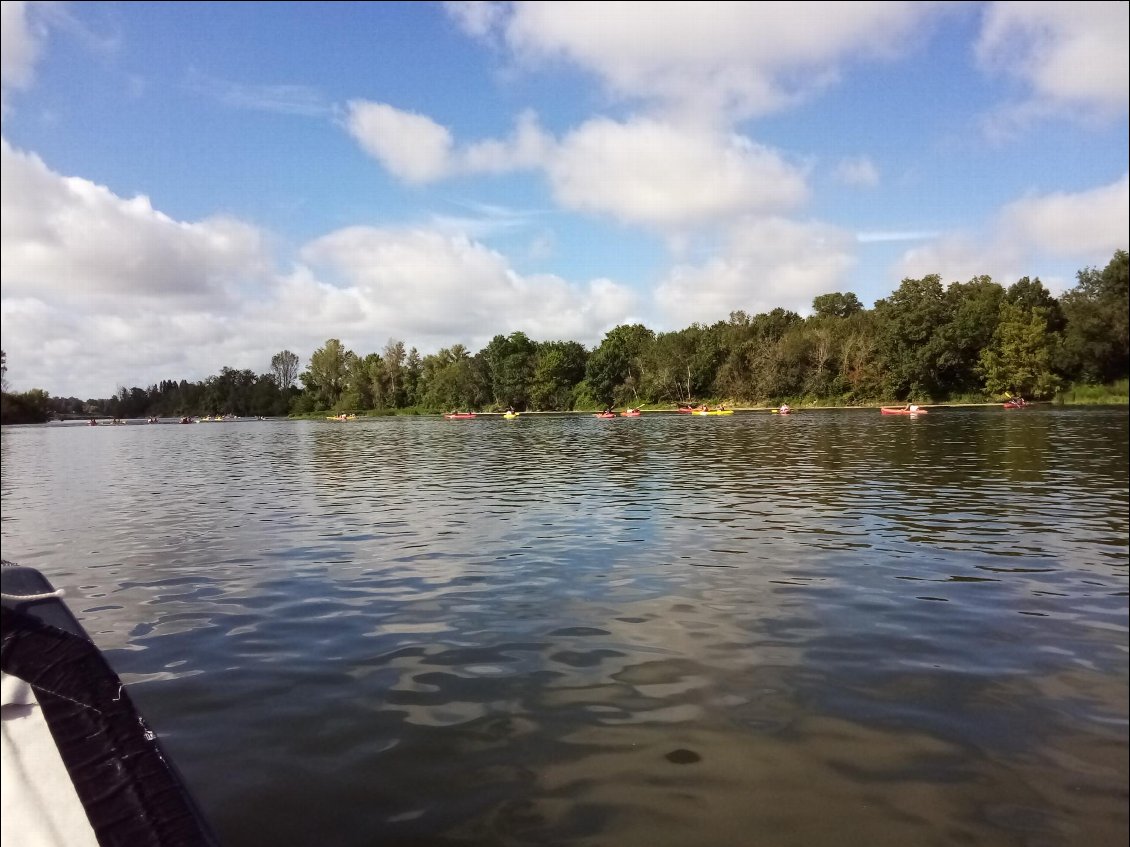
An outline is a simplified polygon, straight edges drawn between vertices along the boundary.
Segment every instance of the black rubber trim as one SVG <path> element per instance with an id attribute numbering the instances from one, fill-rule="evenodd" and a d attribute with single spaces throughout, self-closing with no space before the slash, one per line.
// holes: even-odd
<path id="1" fill-rule="evenodd" d="M 6 598 L 3 603 L 1 656 L 3 671 L 25 680 L 33 687 L 60 753 L 101 847 L 218 847 L 219 843 L 156 737 L 134 706 L 120 679 L 60 599 L 14 602 Z M 4 594 L 44 593 L 53 590 L 44 578 L 32 569 L 3 567 Z M 30 571 L 41 579 L 44 586 L 33 591 L 35 580 L 24 573 L 12 581 L 15 571 Z"/>

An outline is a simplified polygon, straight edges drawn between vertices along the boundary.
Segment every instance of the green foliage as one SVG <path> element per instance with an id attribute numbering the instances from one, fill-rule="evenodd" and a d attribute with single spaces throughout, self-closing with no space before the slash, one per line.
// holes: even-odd
<path id="1" fill-rule="evenodd" d="M 13 424 L 42 423 L 48 421 L 51 415 L 50 402 L 50 396 L 46 391 L 39 389 L 32 389 L 26 392 L 9 394 L 5 391 L 0 397 L 0 424 Z"/>
<path id="2" fill-rule="evenodd" d="M 583 346 L 574 341 L 553 341 L 539 345 L 529 392 L 529 407 L 538 410 L 569 410 L 574 408 L 574 389 L 584 378 L 588 354 Z"/>
<path id="3" fill-rule="evenodd" d="M 508 336 L 496 335 L 481 353 L 494 403 L 500 408 L 512 407 L 516 409 L 526 409 L 530 402 L 530 388 L 537 362 L 537 345 L 521 332 L 516 332 Z"/>
<path id="4" fill-rule="evenodd" d="M 1000 308 L 1000 319 L 990 345 L 982 351 L 978 370 L 983 377 L 985 390 L 991 394 L 1017 394 L 1032 398 L 1048 397 L 1058 389 L 1060 382 L 1052 367 L 1054 350 L 1058 343 L 1057 334 L 1048 332 L 1047 310 L 1042 307 L 1027 308 L 1005 301 Z"/>
<path id="5" fill-rule="evenodd" d="M 813 301 L 812 308 L 815 317 L 847 318 L 862 311 L 864 307 L 855 294 L 850 292 L 844 293 L 836 292 L 817 296 Z"/>
<path id="6" fill-rule="evenodd" d="M 1126 251 L 1120 249 L 1101 272 L 1093 268 L 1081 270 L 1077 276 L 1077 285 L 1063 296 L 1061 303 L 1066 322 L 1062 366 L 1070 378 L 1092 383 L 1105 383 L 1127 377 L 1130 357 L 1130 285 L 1128 281 L 1130 262 Z"/>
<path id="7" fill-rule="evenodd" d="M 1062 389 L 1056 396 L 1055 401 L 1060 404 L 1081 405 L 1127 405 L 1130 401 L 1130 379 L 1122 379 L 1106 385 L 1082 384 L 1075 384 Z"/>
<path id="8" fill-rule="evenodd" d="M 947 305 L 944 288 L 938 275 L 929 275 L 919 280 L 904 279 L 900 286 L 890 297 L 877 302 L 875 310 L 879 325 L 879 353 L 882 364 L 884 394 L 893 397 L 931 397 L 937 395 L 940 383 L 938 356 L 941 347 L 933 342 L 935 331 L 947 321 Z"/>
<path id="9" fill-rule="evenodd" d="M 300 379 L 307 391 L 313 395 L 317 409 L 331 410 L 335 408 L 347 388 L 347 381 L 355 354 L 351 351 L 346 350 L 338 339 L 331 338 L 320 348 L 312 354 L 307 370 L 300 375 Z"/>
<path id="10" fill-rule="evenodd" d="M 585 380 L 588 384 L 590 393 L 604 406 L 626 402 L 634 402 L 638 395 L 643 369 L 642 361 L 654 340 L 654 333 L 641 324 L 617 326 L 608 332 L 601 344 L 587 359 Z"/>

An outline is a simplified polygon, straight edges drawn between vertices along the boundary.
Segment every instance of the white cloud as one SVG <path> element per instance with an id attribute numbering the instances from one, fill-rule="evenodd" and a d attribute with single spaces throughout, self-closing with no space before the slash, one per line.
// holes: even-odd
<path id="1" fill-rule="evenodd" d="M 913 37 L 923 21 L 939 13 L 937 4 L 887 2 L 782 4 L 778 3 L 602 2 L 554 3 L 520 2 L 484 9 L 458 4 L 450 9 L 467 33 L 481 38 L 498 37 L 523 62 L 565 60 L 599 76 L 610 90 L 624 97 L 649 101 L 687 112 L 745 117 L 774 111 L 821 88 L 836 78 L 840 65 L 850 60 L 888 58 L 913 47 Z"/>
<path id="2" fill-rule="evenodd" d="M 1125 173 L 1121 179 L 1109 185 L 1075 193 L 1059 192 L 1040 197 L 1034 196 L 1011 203 L 1002 210 L 999 223 L 1000 237 L 1051 255 L 1079 259 L 1099 254 L 1112 255 L 1117 249 L 1126 249 L 1130 231 L 1130 179 Z"/>
<path id="3" fill-rule="evenodd" d="M 470 145 L 461 155 L 461 170 L 470 173 L 502 173 L 539 167 L 549 159 L 554 148 L 554 139 L 541 129 L 536 116 L 531 110 L 520 115 L 513 133 L 506 141 L 488 140 Z"/>
<path id="4" fill-rule="evenodd" d="M 46 35 L 46 28 L 41 19 L 34 14 L 34 4 L 12 0 L 4 0 L 0 5 L 0 81 L 4 90 L 11 88 L 26 88 L 31 84 L 36 64 Z"/>
<path id="5" fill-rule="evenodd" d="M 745 137 L 702 130 L 686 130 L 654 120 L 644 119 L 623 123 L 594 118 L 563 139 L 559 153 L 549 165 L 549 176 L 557 201 L 568 209 L 610 215 L 624 222 L 676 231 L 714 223 L 742 213 L 784 211 L 796 207 L 808 197 L 803 175 L 772 150 L 756 144 Z"/>
<path id="6" fill-rule="evenodd" d="M 457 338 L 473 350 L 485 344 L 493 335 L 521 330 L 538 340 L 565 338 L 585 342 L 596 341 L 605 330 L 619 322 L 635 303 L 634 295 L 609 280 L 595 280 L 581 287 L 551 275 L 523 276 L 514 271 L 503 256 L 465 237 L 448 235 L 431 230 L 408 230 L 353 227 L 333 232 L 309 244 L 302 252 L 305 262 L 327 269 L 342 283 L 331 293 L 312 273 L 298 280 L 279 305 L 290 312 L 293 298 L 305 298 L 303 308 L 310 310 L 310 301 L 345 299 L 356 324 L 355 336 L 369 335 L 372 344 L 391 335 L 427 350 L 449 345 Z"/>
<path id="7" fill-rule="evenodd" d="M 403 112 L 387 104 L 351 102 L 350 131 L 392 174 L 409 182 L 426 182 L 457 174 L 498 173 L 544 167 L 557 202 L 564 208 L 613 218 L 675 234 L 749 212 L 776 213 L 792 210 L 807 199 L 808 192 L 803 173 L 774 151 L 740 135 L 700 127 L 688 128 L 646 117 L 623 123 L 600 117 L 586 122 L 557 143 L 541 129 L 533 113 L 522 114 L 511 137 L 503 141 L 487 140 L 457 150 L 448 130 L 427 117 Z"/>
<path id="8" fill-rule="evenodd" d="M 102 296 L 175 298 L 183 301 L 202 298 L 225 298 L 233 285 L 257 278 L 265 268 L 260 234 L 253 227 L 228 219 L 217 218 L 194 223 L 177 222 L 154 209 L 146 196 L 122 199 L 105 187 L 77 177 L 65 178 L 49 170 L 37 156 L 14 150 L 6 140 L 0 140 L 0 241 L 3 249 L 0 264 L 6 293 L 51 297 L 64 295 L 74 301 Z"/>
<path id="9" fill-rule="evenodd" d="M 1038 276 L 1052 291 L 1061 291 L 1070 285 L 1073 272 L 1085 266 L 1105 266 L 1116 250 L 1127 250 L 1130 239 L 1130 181 L 1126 174 L 1111 184 L 1075 193 L 1060 192 L 1041 196 L 1029 196 L 1004 206 L 987 226 L 983 235 L 964 232 L 949 232 L 936 241 L 905 253 L 896 266 L 900 278 L 920 278 L 927 274 L 939 273 L 945 282 L 964 281 L 985 273 L 1006 286 L 1023 276 Z M 1041 267 L 1074 268 L 1067 272 L 1040 272 Z"/>
<path id="10" fill-rule="evenodd" d="M 347 129 L 365 151 L 377 159 L 394 175 L 410 183 L 427 183 L 447 176 L 452 167 L 451 159 L 453 143 L 451 134 L 447 129 L 426 116 L 404 111 L 383 103 L 355 100 L 348 103 Z"/>
<path id="11" fill-rule="evenodd" d="M 985 69 L 1017 77 L 1030 89 L 1030 101 L 1015 107 L 1010 117 L 1046 114 L 1053 111 L 1075 110 L 1087 115 L 1125 115 L 1130 91 L 1130 33 L 1126 4 L 1121 2 L 1005 2 L 990 4 L 985 13 L 982 30 L 975 48 L 977 59 Z"/>
<path id="12" fill-rule="evenodd" d="M 740 309 L 752 315 L 779 307 L 805 313 L 816 295 L 840 290 L 846 274 L 854 264 L 854 240 L 851 234 L 826 225 L 801 223 L 779 219 L 751 219 L 734 228 L 731 233 L 729 249 L 722 255 L 697 266 L 687 265 L 675 267 L 656 291 L 656 303 L 672 328 L 681 328 L 693 322 L 711 323 L 726 319 L 731 312 Z"/>

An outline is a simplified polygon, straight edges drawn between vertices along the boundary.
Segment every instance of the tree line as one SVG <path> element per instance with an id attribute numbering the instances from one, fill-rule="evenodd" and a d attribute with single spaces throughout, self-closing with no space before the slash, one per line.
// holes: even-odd
<path id="1" fill-rule="evenodd" d="M 117 417 L 198 414 L 264 415 L 481 409 L 558 410 L 724 399 L 733 404 L 821 403 L 829 406 L 912 400 L 919 402 L 994 399 L 1006 394 L 1048 399 L 1065 386 L 1109 384 L 1128 377 L 1128 252 L 1118 250 L 1104 269 L 1086 268 L 1077 273 L 1076 285 L 1057 299 L 1036 279 L 1025 277 L 1006 287 L 985 276 L 946 286 L 938 275 L 903 280 L 898 289 L 868 310 L 853 293 L 830 293 L 815 297 L 809 318 L 781 308 L 754 315 L 736 310 L 724 321 L 659 334 L 641 324 L 617 325 L 591 350 L 571 340 L 534 341 L 520 331 L 497 335 L 477 354 L 458 344 L 424 356 L 393 339 L 378 353 L 357 354 L 332 337 L 314 353 L 301 373 L 299 358 L 287 349 L 275 355 L 266 374 L 228 368 L 200 383 L 165 381 L 148 388 L 120 389 L 114 398 L 84 402 L 36 395 L 49 413 L 94 408 Z"/>

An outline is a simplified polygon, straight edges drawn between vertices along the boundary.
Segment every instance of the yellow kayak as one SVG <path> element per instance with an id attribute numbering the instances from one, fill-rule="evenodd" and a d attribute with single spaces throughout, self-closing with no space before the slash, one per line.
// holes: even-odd
<path id="1" fill-rule="evenodd" d="M 715 415 L 732 415 L 734 410 L 716 410 L 702 411 L 700 410 L 692 412 L 692 414 L 705 416 L 708 415 L 712 416 Z"/>
<path id="2" fill-rule="evenodd" d="M 505 419 L 514 419 L 518 418 L 520 413 L 505 413 L 501 416 Z"/>

